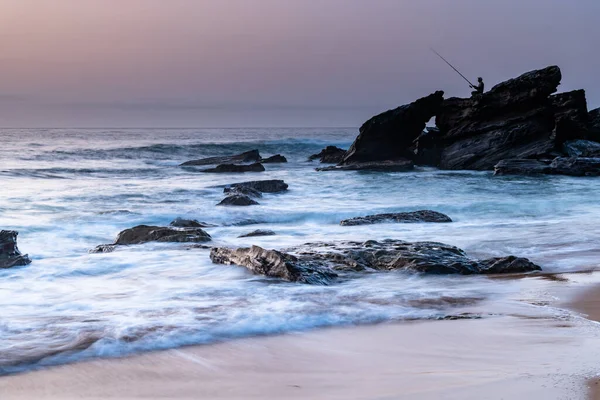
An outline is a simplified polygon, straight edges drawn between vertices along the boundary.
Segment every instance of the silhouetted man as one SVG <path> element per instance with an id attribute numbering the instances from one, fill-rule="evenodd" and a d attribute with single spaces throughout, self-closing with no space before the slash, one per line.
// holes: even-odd
<path id="1" fill-rule="evenodd" d="M 479 95 L 483 94 L 484 90 L 484 83 L 481 77 L 478 78 L 478 83 L 476 86 L 472 85 L 470 86 L 474 89 L 476 89 L 472 92 L 472 96 Z"/>

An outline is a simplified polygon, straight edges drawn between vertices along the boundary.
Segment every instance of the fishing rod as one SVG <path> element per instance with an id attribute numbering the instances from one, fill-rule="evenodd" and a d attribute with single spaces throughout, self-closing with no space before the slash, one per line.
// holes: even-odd
<path id="1" fill-rule="evenodd" d="M 466 81 L 468 82 L 471 87 L 475 87 L 468 79 L 440 54 L 432 48 L 429 49 L 439 57 L 455 71 Z"/>

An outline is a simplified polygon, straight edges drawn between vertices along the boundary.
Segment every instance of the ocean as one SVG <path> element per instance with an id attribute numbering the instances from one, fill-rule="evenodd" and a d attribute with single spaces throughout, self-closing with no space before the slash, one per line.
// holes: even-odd
<path id="1" fill-rule="evenodd" d="M 325 129 L 5 129 L 0 131 L 0 228 L 19 231 L 18 247 L 34 261 L 28 266 L 0 271 L 0 375 L 95 357 L 109 357 L 252 336 L 288 333 L 324 327 L 449 317 L 472 304 L 489 304 L 489 312 L 565 313 L 561 310 L 539 306 L 550 295 L 523 281 L 476 276 L 430 276 L 398 272 L 370 274 L 328 286 L 301 285 L 255 276 L 242 267 L 212 264 L 207 249 L 190 249 L 188 244 L 153 243 L 120 248 L 109 254 L 88 254 L 96 245 L 111 243 L 120 231 L 140 224 L 165 226 L 177 217 L 190 218 L 216 225 L 206 229 L 216 246 L 241 247 L 254 244 L 274 250 L 315 241 L 402 239 L 408 241 L 438 241 L 460 247 L 475 259 L 511 255 L 529 258 L 548 272 L 573 272 L 599 267 L 600 183 L 597 178 L 493 176 L 492 172 L 450 171 L 422 168 L 402 173 L 368 172 L 317 172 L 318 163 L 306 159 L 329 144 L 348 148 L 357 134 L 356 128 Z M 257 148 L 263 157 L 282 153 L 289 163 L 265 165 L 266 172 L 238 174 L 203 174 L 179 167 L 182 162 L 205 157 L 231 155 Z M 226 184 L 257 179 L 282 179 L 290 185 L 288 193 L 264 195 L 256 207 L 217 207 Z M 342 219 L 378 213 L 431 209 L 451 216 L 453 224 L 382 224 L 362 226 L 339 226 Z M 241 239 L 237 236 L 258 229 L 272 229 L 276 236 Z"/>

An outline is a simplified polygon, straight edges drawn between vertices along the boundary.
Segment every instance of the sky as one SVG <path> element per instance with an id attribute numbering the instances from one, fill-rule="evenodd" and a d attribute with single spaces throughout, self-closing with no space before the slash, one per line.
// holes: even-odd
<path id="1" fill-rule="evenodd" d="M 559 65 L 564 73 L 560 91 L 586 88 L 589 108 L 600 107 L 600 22 L 600 1 L 596 0 L 0 0 L 0 127 L 357 127 L 372 115 L 411 102 L 436 90 L 444 90 L 447 96 L 469 96 L 471 88 L 429 50 L 433 46 L 473 81 L 481 75 L 489 88 L 503 80 L 549 65 Z"/>

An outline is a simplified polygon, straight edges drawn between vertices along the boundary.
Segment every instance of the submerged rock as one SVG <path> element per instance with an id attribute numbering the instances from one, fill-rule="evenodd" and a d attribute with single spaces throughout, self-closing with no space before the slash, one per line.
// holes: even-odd
<path id="1" fill-rule="evenodd" d="M 260 163 L 256 163 L 247 165 L 227 164 L 221 164 L 214 168 L 200 170 L 197 172 L 210 173 L 234 173 L 257 172 L 261 172 L 265 171 L 264 166 Z"/>
<path id="2" fill-rule="evenodd" d="M 170 223 L 170 226 L 174 227 L 185 228 L 198 228 L 213 227 L 214 225 L 209 224 L 195 220 L 185 219 L 178 217 Z"/>
<path id="3" fill-rule="evenodd" d="M 17 241 L 18 231 L 0 230 L 0 269 L 5 269 L 20 266 L 30 265 L 31 261 L 28 255 L 23 255 L 19 250 L 17 246 Z"/>
<path id="4" fill-rule="evenodd" d="M 287 163 L 287 159 L 283 156 L 279 154 L 269 157 L 260 160 L 261 163 Z"/>
<path id="5" fill-rule="evenodd" d="M 341 221 L 339 225 L 346 226 L 351 226 L 371 224 L 387 222 L 408 223 L 417 223 L 421 222 L 430 223 L 447 223 L 452 222 L 451 218 L 444 214 L 435 211 L 427 210 L 420 210 L 420 211 L 397 213 L 391 213 L 372 215 L 362 217 L 358 217 Z"/>
<path id="6" fill-rule="evenodd" d="M 569 157 L 582 157 L 591 158 L 600 157 L 600 143 L 592 141 L 586 140 L 572 140 L 564 143 L 563 148 L 565 154 Z"/>
<path id="7" fill-rule="evenodd" d="M 238 186 L 236 187 L 225 188 L 224 191 L 227 195 L 245 195 L 249 197 L 259 198 L 263 197 L 261 192 L 250 187 L 240 186 Z"/>
<path id="8" fill-rule="evenodd" d="M 243 206 L 258 205 L 259 203 L 247 196 L 243 195 L 236 194 L 228 196 L 216 205 L 223 206 Z"/>
<path id="9" fill-rule="evenodd" d="M 309 262 L 302 262 L 296 257 L 292 255 L 273 250 L 266 250 L 257 246 L 253 246 L 250 248 L 240 248 L 235 250 L 224 248 L 215 248 L 211 249 L 210 257 L 213 263 L 230 265 L 233 264 L 245 267 L 254 274 L 281 279 L 292 282 L 327 285 L 338 275 L 326 267 L 319 265 L 313 265 Z"/>
<path id="10" fill-rule="evenodd" d="M 220 156 L 188 161 L 180 165 L 183 166 L 202 166 L 206 165 L 227 164 L 241 163 L 252 162 L 259 162 L 261 159 L 261 157 L 258 150 L 252 150 L 237 155 L 229 156 Z"/>
<path id="11" fill-rule="evenodd" d="M 230 184 L 230 188 L 234 189 L 243 188 L 249 188 L 257 191 L 263 193 L 277 193 L 285 191 L 288 189 L 288 185 L 282 180 L 262 180 L 258 181 L 252 181 Z"/>
<path id="12" fill-rule="evenodd" d="M 335 146 L 328 146 L 319 153 L 311 155 L 307 160 L 311 161 L 319 159 L 321 163 L 327 163 L 336 164 L 341 163 L 346 153 L 346 150 L 339 148 Z"/>
<path id="13" fill-rule="evenodd" d="M 93 249 L 89 250 L 89 253 L 95 254 L 102 253 L 111 253 L 115 251 L 117 246 L 115 245 L 110 244 L 106 244 L 104 245 L 100 245 L 96 247 Z"/>
<path id="14" fill-rule="evenodd" d="M 406 172 L 414 169 L 414 165 L 412 161 L 404 159 L 400 160 L 388 161 L 360 162 L 349 164 L 330 166 L 332 167 L 317 168 L 316 171 L 370 171 L 393 172 Z"/>
<path id="15" fill-rule="evenodd" d="M 265 230 L 260 229 L 253 231 L 243 235 L 238 236 L 238 238 L 256 237 L 267 236 L 273 236 L 277 234 L 274 231 L 270 230 Z"/>
<path id="16" fill-rule="evenodd" d="M 118 234 L 114 245 L 129 245 L 146 243 L 151 242 L 176 242 L 180 243 L 187 242 L 204 242 L 211 241 L 211 236 L 206 232 L 200 228 L 177 228 L 141 225 L 140 225 L 123 231 Z"/>
<path id="17" fill-rule="evenodd" d="M 541 271 L 541 268 L 525 258 L 520 258 L 513 256 L 507 256 L 509 257 L 493 258 L 480 261 L 480 265 L 481 273 L 486 274 L 500 274 L 521 273 L 535 271 Z"/>

